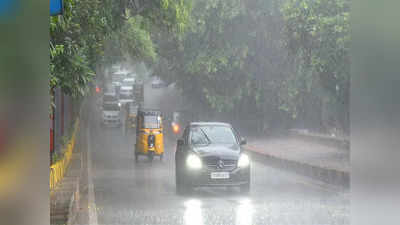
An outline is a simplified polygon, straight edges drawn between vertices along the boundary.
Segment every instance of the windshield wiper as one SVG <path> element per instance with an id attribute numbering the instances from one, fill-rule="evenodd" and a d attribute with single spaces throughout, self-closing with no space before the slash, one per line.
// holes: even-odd
<path id="1" fill-rule="evenodd" d="M 211 140 L 210 139 L 203 129 L 201 128 L 199 128 L 202 133 L 203 133 L 207 140 L 208 144 L 207 145 L 211 144 Z"/>

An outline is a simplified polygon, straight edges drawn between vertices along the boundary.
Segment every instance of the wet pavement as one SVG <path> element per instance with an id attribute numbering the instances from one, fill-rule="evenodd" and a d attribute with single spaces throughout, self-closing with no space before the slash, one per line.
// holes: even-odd
<path id="1" fill-rule="evenodd" d="M 251 190 L 249 194 L 242 195 L 234 188 L 198 188 L 193 194 L 186 196 L 177 195 L 175 191 L 175 179 L 174 154 L 175 144 L 173 140 L 166 140 L 165 158 L 161 161 L 157 158 L 151 163 L 144 157 L 135 162 L 134 157 L 134 142 L 135 137 L 133 133 L 125 135 L 122 128 L 99 128 L 99 117 L 91 116 L 89 120 L 88 135 L 91 170 L 89 178 L 92 182 L 93 196 L 89 203 L 94 213 L 91 217 L 90 224 L 112 225 L 129 224 L 169 224 L 173 225 L 184 224 L 196 225 L 217 224 L 225 225 L 230 224 L 244 225 L 257 224 L 291 225 L 300 224 L 350 224 L 350 206 L 349 193 L 308 178 L 270 167 L 258 159 L 252 159 L 251 176 Z M 157 104 L 158 101 L 153 99 L 151 104 Z M 163 95 L 156 94 L 157 98 Z"/>

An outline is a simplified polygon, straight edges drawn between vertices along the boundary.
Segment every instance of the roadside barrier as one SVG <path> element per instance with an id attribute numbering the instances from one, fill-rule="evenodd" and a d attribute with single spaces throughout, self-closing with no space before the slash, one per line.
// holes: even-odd
<path id="1" fill-rule="evenodd" d="M 71 160 L 73 151 L 75 146 L 76 139 L 76 135 L 78 131 L 79 127 L 79 119 L 77 119 L 74 125 L 74 129 L 69 142 L 65 147 L 63 158 L 52 165 L 50 167 L 50 190 L 54 190 L 54 189 L 59 182 L 64 178 L 65 174 Z"/>
<path id="2" fill-rule="evenodd" d="M 346 189 L 350 188 L 350 173 L 345 171 L 339 171 L 339 170 L 312 165 L 303 162 L 287 159 L 266 153 L 262 153 L 253 146 L 247 145 L 245 148 L 252 157 L 256 160 L 261 160 L 269 165 L 269 166 L 281 169 L 285 169 L 292 172 L 319 180 L 325 183 L 329 184 Z"/>
<path id="3" fill-rule="evenodd" d="M 324 145 L 342 149 L 345 150 L 350 150 L 350 142 L 348 139 L 344 138 L 333 137 L 322 135 L 314 134 L 302 131 L 301 130 L 291 129 L 288 134 L 294 137 L 300 138 L 306 141 L 310 141 L 319 143 Z"/>

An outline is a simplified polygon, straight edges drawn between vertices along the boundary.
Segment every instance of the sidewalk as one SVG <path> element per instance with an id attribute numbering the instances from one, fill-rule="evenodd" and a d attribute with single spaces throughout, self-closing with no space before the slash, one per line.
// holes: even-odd
<path id="1" fill-rule="evenodd" d="M 79 208 L 79 180 L 81 172 L 81 158 L 80 153 L 75 150 L 72 155 L 71 162 L 68 168 L 65 176 L 62 181 L 58 184 L 54 190 L 50 192 L 50 224 L 53 225 L 60 224 L 64 225 L 71 224 L 75 218 L 76 213 Z"/>
<path id="2" fill-rule="evenodd" d="M 301 137 L 291 136 L 279 136 L 281 137 L 261 138 L 249 138 L 248 143 L 245 147 L 251 154 L 257 157 L 263 156 L 267 161 L 272 166 L 288 169 L 304 175 L 319 179 L 325 182 L 346 187 L 349 186 L 350 158 L 350 151 L 345 149 L 323 144 L 317 141 L 307 140 Z"/>

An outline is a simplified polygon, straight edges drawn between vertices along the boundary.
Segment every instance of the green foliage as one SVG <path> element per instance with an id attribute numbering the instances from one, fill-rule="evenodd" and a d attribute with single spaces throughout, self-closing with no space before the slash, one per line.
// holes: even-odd
<path id="1" fill-rule="evenodd" d="M 257 112 L 260 120 L 276 120 L 276 114 L 286 119 L 288 115 L 293 120 L 300 119 L 315 109 L 307 106 L 312 105 L 321 108 L 323 104 L 334 104 L 342 103 L 342 115 L 336 115 L 342 122 L 348 108 L 349 78 L 349 43 L 350 39 L 349 24 L 349 0 L 343 0 L 234 0 L 228 1 L 220 0 L 199 0 L 194 2 L 189 26 L 182 38 L 157 39 L 160 60 L 155 71 L 169 81 L 176 82 L 188 99 L 195 100 L 204 107 L 220 112 L 246 112 L 248 116 Z"/>
<path id="2" fill-rule="evenodd" d="M 284 16 L 285 24 L 286 45 L 296 62 L 297 69 L 295 74 L 298 81 L 290 87 L 297 90 L 303 90 L 309 93 L 313 96 L 320 96 L 320 101 L 326 101 L 336 107 L 340 107 L 343 116 L 348 117 L 349 98 L 350 68 L 350 57 L 349 53 L 350 35 L 349 15 L 350 7 L 350 0 L 290 0 L 283 6 L 282 11 Z M 298 91 L 291 100 L 307 97 L 310 95 L 298 96 L 302 93 Z M 338 118 L 342 120 L 347 118 Z"/>
<path id="3" fill-rule="evenodd" d="M 108 28 L 106 27 L 104 19 L 101 14 L 101 1 L 79 0 L 66 0 L 64 3 L 65 11 L 63 16 L 53 17 L 50 18 L 50 34 L 51 38 L 50 47 L 50 88 L 61 87 L 64 93 L 76 97 L 82 96 L 87 92 L 88 86 L 94 75 L 93 71 L 95 63 L 100 57 L 102 49 L 101 41 Z"/>
<path id="4" fill-rule="evenodd" d="M 153 62 L 156 58 L 156 52 L 149 32 L 141 28 L 141 22 L 143 18 L 139 16 L 129 18 L 126 22 L 120 29 L 116 31 L 109 37 L 107 46 L 106 51 L 112 56 L 109 60 L 113 62 L 115 61 L 115 55 L 117 60 L 122 61 L 126 58 L 129 58 L 136 61 L 148 61 Z M 111 58 L 114 57 L 114 59 Z"/>
<path id="5" fill-rule="evenodd" d="M 50 47 L 50 89 L 61 87 L 64 93 L 76 97 L 84 96 L 88 90 L 88 86 L 95 75 L 96 66 L 106 66 L 115 62 L 128 58 L 135 60 L 153 62 L 156 58 L 157 54 L 150 35 L 156 28 L 165 27 L 170 31 L 182 34 L 185 28 L 190 12 L 190 0 L 122 0 L 118 1 L 112 0 L 64 0 L 65 15 L 50 18 L 50 34 L 51 38 Z"/>

